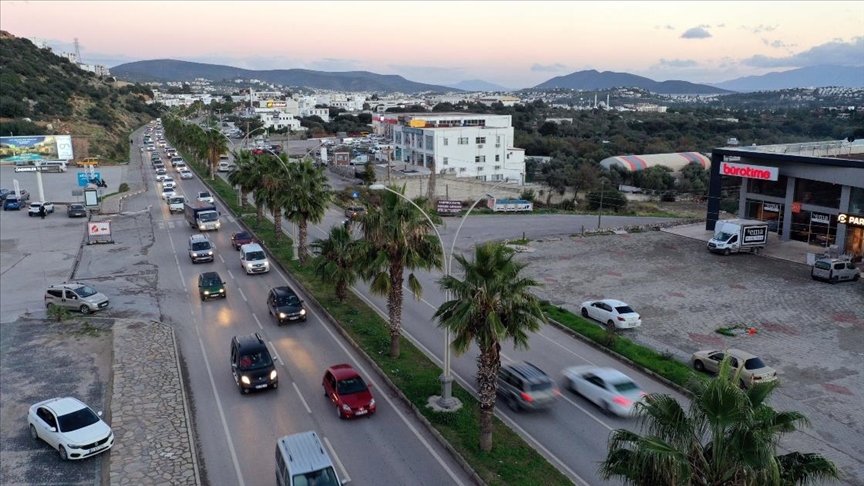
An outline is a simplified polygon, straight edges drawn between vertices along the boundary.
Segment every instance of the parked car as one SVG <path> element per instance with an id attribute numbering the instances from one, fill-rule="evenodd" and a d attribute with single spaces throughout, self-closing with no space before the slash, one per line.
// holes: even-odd
<path id="1" fill-rule="evenodd" d="M 766 365 L 761 359 L 754 355 L 738 349 L 728 349 L 724 350 L 704 350 L 695 352 L 692 356 L 692 360 L 694 369 L 701 372 L 706 371 L 713 373 L 719 372 L 721 363 L 726 355 L 730 357 L 731 372 L 733 376 L 740 371 L 738 378 L 740 387 L 747 388 L 758 383 L 770 382 L 778 379 L 776 370 Z"/>
<path id="2" fill-rule="evenodd" d="M 281 286 L 270 289 L 267 300 L 268 312 L 276 318 L 278 326 L 287 321 L 300 321 L 305 322 L 307 319 L 307 312 L 305 308 L 304 301 L 299 298 L 295 291 L 288 286 Z"/>
<path id="3" fill-rule="evenodd" d="M 232 338 L 230 354 L 232 373 L 241 393 L 247 394 L 254 390 L 278 387 L 278 374 L 275 368 L 274 362 L 264 341 L 259 333 L 245 335 L 237 335 Z"/>
<path id="4" fill-rule="evenodd" d="M 67 206 L 67 215 L 69 218 L 78 217 L 87 217 L 87 211 L 85 206 L 81 204 L 71 204 Z"/>
<path id="5" fill-rule="evenodd" d="M 811 276 L 813 280 L 823 280 L 834 284 L 844 280 L 859 281 L 861 271 L 851 261 L 836 259 L 825 258 L 816 260 L 811 270 Z"/>
<path id="6" fill-rule="evenodd" d="M 61 461 L 83 459 L 109 450 L 114 444 L 113 430 L 101 418 L 103 412 L 96 412 L 80 401 L 71 397 L 54 398 L 38 402 L 30 407 L 27 418 L 31 439 L 42 440 L 58 451 Z"/>
<path id="7" fill-rule="evenodd" d="M 14 191 L 12 191 L 6 188 L 0 188 L 0 200 L 4 200 L 5 199 L 7 195 L 14 193 Z"/>
<path id="8" fill-rule="evenodd" d="M 502 365 L 499 370 L 498 377 L 498 393 L 512 410 L 517 412 L 523 409 L 539 409 L 552 405 L 560 396 L 560 392 L 554 381 L 544 372 L 532 364 L 525 362 L 521 363 Z"/>
<path id="9" fill-rule="evenodd" d="M 202 192 L 198 192 L 197 199 L 197 201 L 203 202 L 207 202 L 212 204 L 216 203 L 215 202 L 214 198 L 210 192 L 206 191 L 200 191 Z"/>
<path id="10" fill-rule="evenodd" d="M 366 213 L 366 208 L 358 205 L 350 206 L 345 209 L 345 216 L 352 219 L 362 215 Z"/>
<path id="11" fill-rule="evenodd" d="M 199 275 L 198 281 L 199 295 L 202 301 L 214 298 L 226 298 L 227 296 L 225 288 L 225 283 L 217 272 L 205 272 Z"/>
<path id="12" fill-rule="evenodd" d="M 603 299 L 605 300 L 590 301 L 583 302 L 581 306 L 581 315 L 585 318 L 591 318 L 604 324 L 611 329 L 622 329 L 635 328 L 641 326 L 641 317 L 627 304 L 621 301 L 610 299 Z"/>
<path id="13" fill-rule="evenodd" d="M 249 233 L 244 231 L 245 232 L 236 232 L 232 234 L 231 238 L 231 242 L 234 249 L 239 251 L 242 245 L 249 244 L 254 242 L 253 236 Z"/>
<path id="14" fill-rule="evenodd" d="M 350 364 L 340 364 L 329 367 L 325 373 L 322 382 L 324 393 L 336 407 L 337 416 L 341 419 L 345 419 L 365 416 L 370 417 L 376 412 L 376 404 L 368 385 Z"/>
<path id="15" fill-rule="evenodd" d="M 109 307 L 109 298 L 90 286 L 79 283 L 64 283 L 48 286 L 44 298 L 45 306 L 49 309 L 54 306 L 68 309 L 77 310 L 85 315 Z"/>
<path id="16" fill-rule="evenodd" d="M 635 405 L 647 395 L 633 380 L 623 373 L 612 368 L 602 368 L 591 365 L 571 367 L 562 370 L 570 389 L 603 409 L 605 413 L 624 417 L 634 415 Z"/>
<path id="17" fill-rule="evenodd" d="M 28 209 L 28 216 L 40 216 L 40 209 L 44 206 L 46 214 L 54 213 L 55 208 L 53 203 L 49 202 L 32 202 Z"/>

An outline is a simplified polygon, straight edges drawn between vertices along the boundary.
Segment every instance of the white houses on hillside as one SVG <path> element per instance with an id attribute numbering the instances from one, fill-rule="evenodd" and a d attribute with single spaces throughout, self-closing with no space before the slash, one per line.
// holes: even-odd
<path id="1" fill-rule="evenodd" d="M 513 148 L 514 132 L 510 115 L 495 115 L 452 112 L 446 113 L 381 114 L 373 116 L 373 125 L 378 133 L 382 133 L 392 140 L 395 147 L 394 162 L 420 166 L 438 173 L 487 181 L 509 180 L 520 184 L 524 183 L 525 167 L 524 149 Z"/>

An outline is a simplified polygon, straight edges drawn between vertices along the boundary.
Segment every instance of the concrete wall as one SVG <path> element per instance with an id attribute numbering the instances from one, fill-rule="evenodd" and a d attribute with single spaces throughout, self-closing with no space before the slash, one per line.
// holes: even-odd
<path id="1" fill-rule="evenodd" d="M 549 188 L 536 184 L 519 185 L 505 183 L 493 189 L 495 182 L 484 182 L 438 175 L 435 184 L 437 197 L 441 199 L 462 200 L 474 200 L 485 197 L 485 193 L 490 193 L 499 198 L 518 198 L 524 190 L 533 189 L 537 200 L 544 203 L 549 192 Z M 425 196 L 429 182 L 429 175 L 425 176 L 405 177 L 393 177 L 392 182 L 397 185 L 406 184 L 406 195 L 410 197 Z M 564 198 L 573 199 L 573 190 L 568 190 L 563 197 L 555 190 L 550 203 L 560 203 Z M 386 176 L 384 180 L 379 180 L 380 183 L 386 183 Z"/>

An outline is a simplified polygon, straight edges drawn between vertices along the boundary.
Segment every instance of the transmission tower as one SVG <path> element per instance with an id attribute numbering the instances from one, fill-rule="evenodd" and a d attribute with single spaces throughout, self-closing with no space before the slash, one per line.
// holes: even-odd
<path id="1" fill-rule="evenodd" d="M 81 63 L 82 61 L 80 53 L 80 49 L 78 37 L 74 38 L 74 44 L 75 50 L 76 62 Z"/>

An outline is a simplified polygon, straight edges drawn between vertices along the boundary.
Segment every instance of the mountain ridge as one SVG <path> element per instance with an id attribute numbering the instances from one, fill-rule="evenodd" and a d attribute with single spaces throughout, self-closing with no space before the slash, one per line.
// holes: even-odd
<path id="1" fill-rule="evenodd" d="M 580 71 L 552 78 L 530 89 L 543 89 L 558 88 L 588 90 L 605 90 L 620 87 L 630 87 L 641 88 L 659 94 L 723 94 L 728 93 L 732 91 L 709 85 L 692 83 L 687 81 L 673 80 L 659 82 L 649 78 L 627 73 L 607 71 L 600 72 L 592 69 Z"/>
<path id="2" fill-rule="evenodd" d="M 707 83 L 712 86 L 739 92 L 770 91 L 785 89 L 812 87 L 825 87 L 834 86 L 841 87 L 864 88 L 864 66 L 819 65 L 821 66 L 809 66 L 785 71 L 768 73 L 756 76 L 747 76 L 717 83 Z"/>

